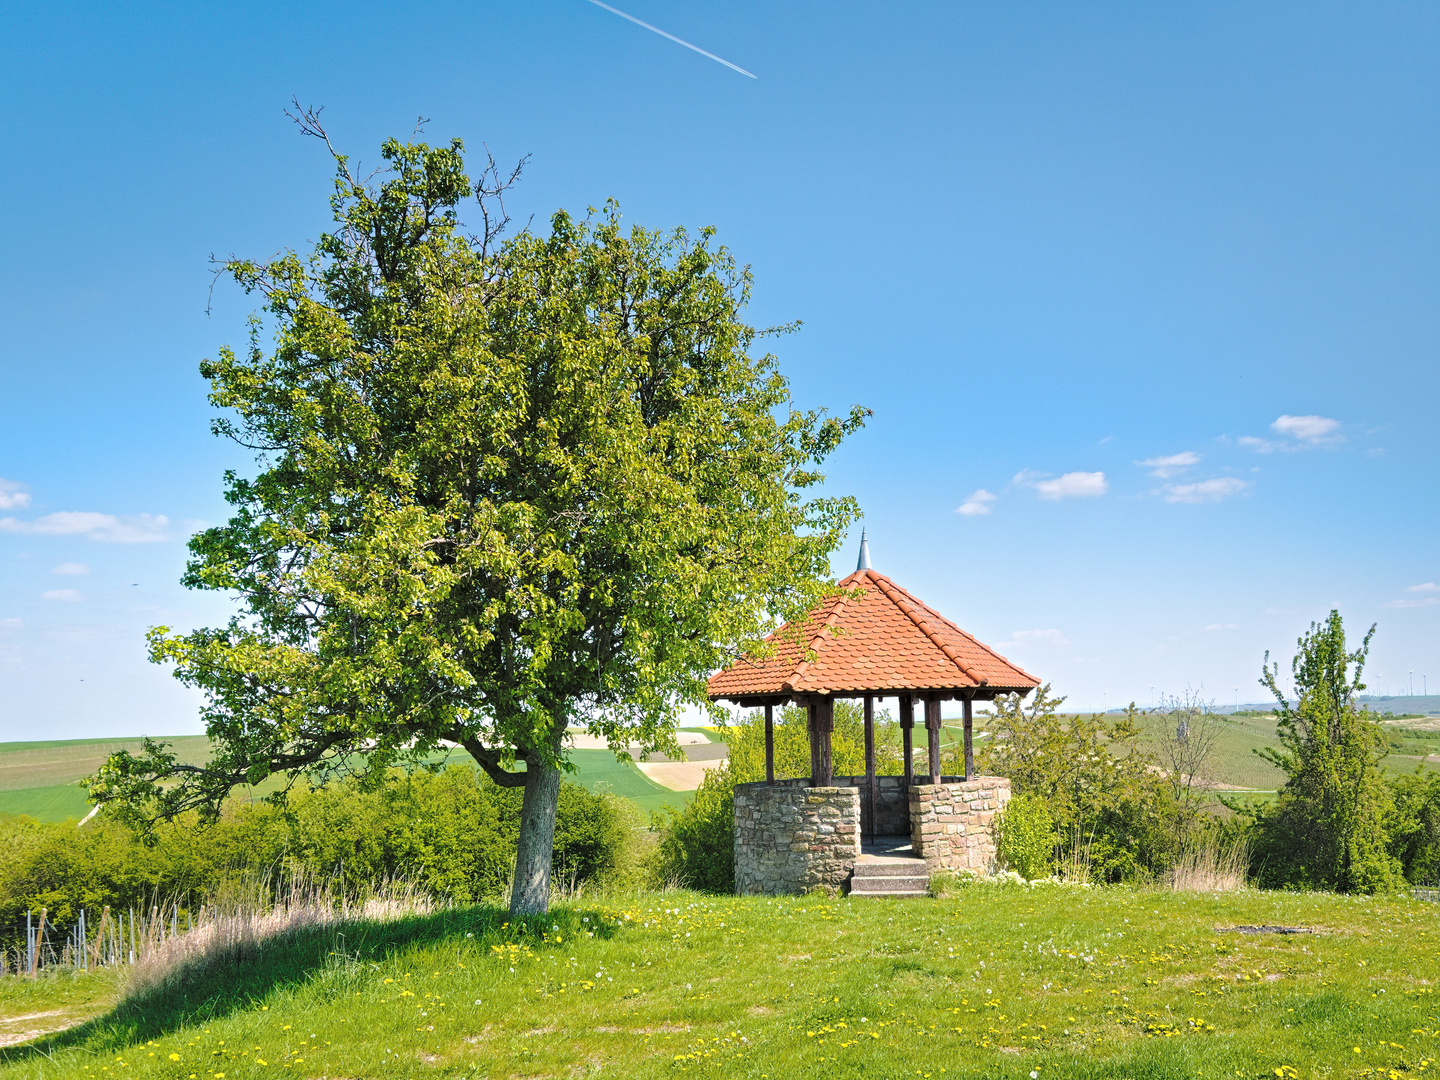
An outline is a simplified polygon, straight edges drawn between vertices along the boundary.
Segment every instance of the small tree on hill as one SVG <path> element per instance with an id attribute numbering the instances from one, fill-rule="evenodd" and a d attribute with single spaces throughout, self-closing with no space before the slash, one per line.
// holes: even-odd
<path id="1" fill-rule="evenodd" d="M 113 756 L 91 783 L 92 796 L 144 824 L 194 808 L 213 816 L 232 787 L 284 773 L 289 783 L 421 761 L 444 742 L 461 745 L 498 784 L 524 787 L 511 909 L 519 914 L 545 911 L 567 727 L 578 724 L 616 748 L 672 749 L 677 710 L 704 699 L 705 677 L 743 651 L 755 652 L 777 619 L 798 619 L 831 592 L 828 556 L 858 511 L 852 499 L 803 497 L 823 477 L 814 469 L 866 415 L 857 407 L 844 421 L 795 410 L 773 357 L 751 355 L 761 333 L 741 320 L 751 280 L 711 235 L 623 230 L 613 205 L 581 222 L 557 212 L 548 233 L 501 241 L 505 179 L 491 165 L 472 184 L 458 139 L 445 148 L 388 140 L 381 151 L 390 171 L 375 185 L 336 153 L 335 228 L 307 256 L 289 253 L 265 264 L 231 258 L 223 270 L 264 299 L 277 344 L 267 353 L 256 320 L 248 350 L 203 363 L 213 405 L 231 412 L 215 429 L 261 454 L 257 476 L 226 476 L 232 519 L 193 538 L 185 584 L 235 594 L 243 610 L 225 626 L 179 634 L 153 629 L 150 656 L 208 695 L 204 715 L 216 751 L 206 766 L 186 766 L 162 745 Z M 478 236 L 463 232 L 456 207 L 477 196 L 485 226 Z M 302 128 L 330 144 L 314 113 L 301 113 Z"/>
<path id="2" fill-rule="evenodd" d="M 1257 810 L 1258 841 L 1256 851 L 1259 875 L 1266 883 L 1359 892 L 1385 891 L 1401 883 L 1399 867 L 1387 851 L 1386 819 L 1391 797 L 1378 768 L 1386 748 L 1380 725 L 1357 707 L 1356 696 L 1365 688 L 1361 677 L 1375 627 L 1371 627 L 1359 648 L 1349 653 L 1341 616 L 1333 609 L 1325 623 L 1316 623 L 1299 639 L 1292 667 L 1294 702 L 1279 687 L 1279 664 L 1270 665 L 1268 652 L 1261 682 L 1277 699 L 1278 733 L 1283 749 L 1257 751 L 1289 776 L 1273 808 Z"/>
<path id="3" fill-rule="evenodd" d="M 1207 798 L 1204 782 L 1209 779 L 1210 764 L 1226 721 L 1214 711 L 1213 702 L 1206 701 L 1198 691 L 1187 689 L 1183 694 L 1163 696 L 1160 706 L 1149 713 L 1153 740 L 1171 799 L 1171 819 L 1177 842 L 1182 847 L 1189 843 L 1200 825 Z"/>

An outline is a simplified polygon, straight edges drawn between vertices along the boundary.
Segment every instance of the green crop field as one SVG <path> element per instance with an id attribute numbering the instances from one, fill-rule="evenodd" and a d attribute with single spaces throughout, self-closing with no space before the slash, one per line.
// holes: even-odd
<path id="1" fill-rule="evenodd" d="M 637 769 L 633 763 L 619 761 L 611 751 L 603 749 L 579 749 L 570 751 L 569 758 L 576 770 L 566 778 L 592 791 L 604 791 L 625 798 L 639 806 L 647 814 L 668 805 L 680 810 L 694 793 L 672 791 L 652 781 Z M 446 755 L 437 755 L 433 760 L 473 766 L 472 760 L 462 751 L 453 751 Z"/>
<path id="2" fill-rule="evenodd" d="M 40 821 L 54 822 L 83 818 L 92 808 L 84 791 L 73 783 L 40 787 L 0 790 L 0 814 L 27 815 Z"/>
<path id="3" fill-rule="evenodd" d="M 577 770 L 572 779 L 593 791 L 604 790 L 632 801 L 648 814 L 667 805 L 680 810 L 694 792 L 674 792 L 650 780 L 631 763 L 618 761 L 612 752 L 602 749 L 572 751 L 570 757 Z"/>
<path id="4" fill-rule="evenodd" d="M 305 931 L 230 961 L 172 967 L 168 979 L 134 984 L 128 1001 L 117 976 L 54 970 L 37 979 L 0 978 L 0 1044 L 0 1079 L 265 1080 L 282 1077 L 503 1077 L 924 1078 L 1361 1078 L 1421 1078 L 1440 1069 L 1440 909 L 1416 900 L 1277 893 L 1187 894 L 1128 889 L 975 884 L 942 899 L 721 898 L 672 891 L 558 906 L 547 917 L 513 921 L 502 908 L 476 907 Z M 1277 926 L 1301 933 L 1248 932 Z"/>
<path id="5" fill-rule="evenodd" d="M 75 782 L 99 768 L 109 754 L 119 749 L 139 751 L 141 740 L 112 740 L 0 743 L 0 814 L 25 814 L 45 822 L 84 817 L 91 808 L 85 793 Z M 647 814 L 667 804 L 680 809 L 693 793 L 671 791 L 646 778 L 632 763 L 618 761 L 609 750 L 575 750 L 570 756 L 577 770 L 568 778 L 590 790 L 605 790 L 633 801 Z M 203 736 L 188 736 L 164 740 L 171 743 L 183 762 L 203 763 L 209 752 L 209 740 Z M 277 789 L 283 778 L 275 777 L 256 787 L 239 789 L 236 797 L 255 798 Z M 470 758 L 461 750 L 435 756 L 432 760 L 470 763 Z"/>

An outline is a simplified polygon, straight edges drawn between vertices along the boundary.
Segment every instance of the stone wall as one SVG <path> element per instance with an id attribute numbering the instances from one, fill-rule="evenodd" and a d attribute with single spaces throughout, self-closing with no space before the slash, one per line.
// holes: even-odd
<path id="1" fill-rule="evenodd" d="M 876 808 L 877 826 L 874 831 L 877 836 L 905 836 L 910 834 L 908 795 L 903 776 L 882 775 L 877 777 L 877 789 Z M 857 776 L 835 776 L 834 783 L 838 786 L 853 786 L 860 790 L 862 831 L 868 832 L 867 779 L 865 773 Z"/>
<path id="2" fill-rule="evenodd" d="M 860 853 L 860 791 L 854 787 L 811 787 L 808 779 L 738 784 L 735 788 L 735 885 L 737 894 L 799 894 L 816 887 L 843 889 Z"/>
<path id="3" fill-rule="evenodd" d="M 916 783 L 909 788 L 909 813 L 912 844 L 916 854 L 925 859 L 930 872 L 968 870 L 981 874 L 989 873 L 995 861 L 995 819 L 1010 797 L 1010 781 L 1001 777 L 978 777 L 970 781 L 943 776 L 939 785 Z"/>

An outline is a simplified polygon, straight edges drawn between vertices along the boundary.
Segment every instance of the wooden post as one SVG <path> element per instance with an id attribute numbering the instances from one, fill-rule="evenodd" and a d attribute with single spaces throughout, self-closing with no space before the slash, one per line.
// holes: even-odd
<path id="1" fill-rule="evenodd" d="M 833 698 L 825 695 L 816 698 L 816 729 L 819 754 L 819 782 L 817 786 L 829 787 L 833 785 L 832 748 L 833 713 Z"/>
<path id="2" fill-rule="evenodd" d="M 811 786 L 817 786 L 817 779 L 820 771 L 818 734 L 816 728 L 816 708 L 815 699 L 811 698 L 806 700 L 807 722 L 807 728 L 810 756 L 810 778 Z"/>
<path id="3" fill-rule="evenodd" d="M 101 960 L 101 953 L 108 920 L 110 912 L 110 908 L 107 904 L 102 911 L 102 915 L 95 939 L 94 952 L 94 963 L 99 964 Z"/>
<path id="4" fill-rule="evenodd" d="M 964 750 L 964 777 L 967 782 L 974 779 L 973 747 L 972 738 L 972 700 L 967 696 L 963 701 L 963 728 Z"/>
<path id="5" fill-rule="evenodd" d="M 774 780 L 773 714 L 773 705 L 768 703 L 765 706 L 765 743 L 766 781 L 773 784 Z"/>
<path id="6" fill-rule="evenodd" d="M 913 698 L 908 694 L 899 696 L 900 718 L 900 725 L 902 730 L 903 748 L 904 779 L 907 791 L 913 783 L 913 738 L 912 733 L 914 721 Z"/>
<path id="7" fill-rule="evenodd" d="M 941 704 L 939 700 L 926 700 L 925 705 L 925 715 L 928 743 L 929 784 L 939 784 L 941 775 L 939 735 L 941 726 L 940 718 Z"/>
<path id="8" fill-rule="evenodd" d="M 38 925 L 35 931 L 35 946 L 31 956 L 29 975 L 33 977 L 37 974 L 41 951 L 43 949 L 44 935 L 48 909 L 41 907 Z"/>
<path id="9" fill-rule="evenodd" d="M 876 818 L 877 792 L 874 715 L 874 697 L 867 695 L 864 699 L 864 729 L 865 741 L 868 813 L 868 834 L 873 842 L 877 828 Z"/>

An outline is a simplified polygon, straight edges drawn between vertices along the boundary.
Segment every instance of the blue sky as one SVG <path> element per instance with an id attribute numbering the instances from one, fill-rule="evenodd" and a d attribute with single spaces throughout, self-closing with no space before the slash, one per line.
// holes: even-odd
<path id="1" fill-rule="evenodd" d="M 319 106 L 341 148 L 374 163 L 379 142 L 428 116 L 427 137 L 532 160 L 513 204 L 522 218 L 619 199 L 628 220 L 654 227 L 711 225 L 755 274 L 754 322 L 806 324 L 774 345 L 802 406 L 871 406 L 874 420 L 830 461 L 831 488 L 860 498 L 876 566 L 1085 707 L 1201 687 L 1219 701 L 1260 699 L 1255 683 L 1266 648 L 1287 660 L 1302 629 L 1337 604 L 1355 633 L 1378 621 L 1371 686 L 1396 691 L 1440 674 L 1440 550 L 1436 535 L 1440 181 L 1440 9 L 1431 4 L 717 4 L 628 0 L 614 5 L 757 75 L 752 79 L 582 0 L 521 4 L 13 5 L 0 12 L 0 129 L 9 150 L 0 295 L 0 740 L 197 731 L 195 699 L 144 659 L 144 628 L 223 619 L 227 602 L 178 587 L 187 532 L 223 518 L 221 471 L 248 465 L 244 453 L 212 437 L 198 361 L 242 340 L 251 302 L 223 282 L 211 296 L 210 255 L 301 248 L 326 225 L 330 164 L 281 114 L 291 96 Z M 834 564 L 852 569 L 858 529 Z"/>

